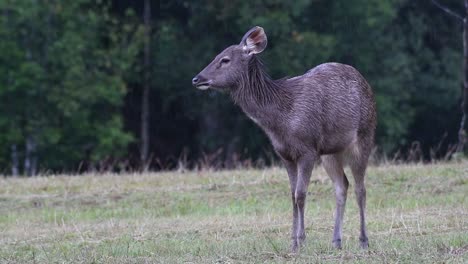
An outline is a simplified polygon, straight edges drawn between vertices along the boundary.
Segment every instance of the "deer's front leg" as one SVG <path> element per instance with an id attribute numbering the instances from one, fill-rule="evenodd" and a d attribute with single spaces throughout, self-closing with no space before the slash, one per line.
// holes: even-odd
<path id="1" fill-rule="evenodd" d="M 290 185 L 293 210 L 291 237 L 291 251 L 296 252 L 298 248 L 297 238 L 298 216 L 298 208 L 296 202 L 295 195 L 297 180 L 297 165 L 296 163 L 291 161 L 283 160 L 283 163 L 287 171 L 289 179 Z"/>
<path id="2" fill-rule="evenodd" d="M 298 161 L 298 170 L 296 187 L 295 194 L 295 200 L 297 207 L 298 212 L 297 229 L 296 233 L 297 235 L 297 243 L 299 247 L 304 243 L 305 237 L 304 218 L 305 208 L 305 204 L 308 186 L 313 168 L 317 155 L 314 153 L 308 153 L 307 155 L 303 155 Z"/>

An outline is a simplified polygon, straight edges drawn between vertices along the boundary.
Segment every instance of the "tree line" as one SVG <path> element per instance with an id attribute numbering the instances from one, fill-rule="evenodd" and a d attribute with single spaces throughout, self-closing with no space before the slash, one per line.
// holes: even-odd
<path id="1" fill-rule="evenodd" d="M 198 91 L 191 87 L 190 79 L 224 48 L 239 41 L 245 31 L 255 25 L 263 26 L 269 37 L 268 47 L 261 56 L 273 78 L 298 75 L 323 62 L 336 61 L 353 65 L 366 77 L 375 91 L 378 109 L 377 152 L 389 156 L 417 145 L 423 159 L 441 157 L 456 144 L 461 117 L 460 104 L 463 80 L 463 24 L 443 12 L 432 1 L 424 0 L 327 0 L 197 1 L 168 0 L 164 1 L 96 0 L 0 0 L 0 132 L 0 173 L 33 175 L 39 172 L 77 172 L 98 169 L 124 170 L 141 168 L 154 169 L 209 165 L 228 167 L 243 163 L 264 164 L 275 159 L 267 139 L 259 129 L 243 115 L 226 94 Z M 460 0 L 437 1 L 451 10 L 464 14 L 464 3 Z"/>

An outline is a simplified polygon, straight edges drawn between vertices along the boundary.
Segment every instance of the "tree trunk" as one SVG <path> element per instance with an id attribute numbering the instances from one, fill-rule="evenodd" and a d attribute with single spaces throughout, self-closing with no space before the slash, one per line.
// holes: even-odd
<path id="1" fill-rule="evenodd" d="M 36 143 L 33 137 L 32 136 L 28 136 L 26 140 L 26 145 L 24 163 L 24 173 L 28 176 L 35 176 L 36 172 L 37 163 L 36 152 Z"/>
<path id="2" fill-rule="evenodd" d="M 16 144 L 13 144 L 11 147 L 11 164 L 12 162 L 11 172 L 13 177 L 17 177 L 19 174 L 19 164 L 17 148 Z"/>
<path id="3" fill-rule="evenodd" d="M 468 0 L 465 0 L 465 16 L 463 20 L 463 46 L 464 50 L 463 67 L 463 74 L 464 78 L 463 81 L 462 100 L 461 105 L 462 113 L 462 117 L 458 134 L 458 139 L 457 152 L 464 152 L 467 141 L 466 121 L 468 112 Z"/>
<path id="4" fill-rule="evenodd" d="M 141 123 L 141 138 L 140 155 L 141 169 L 146 170 L 148 166 L 149 140 L 149 101 L 150 79 L 150 44 L 151 36 L 151 9 L 150 0 L 145 0 L 144 5 L 144 13 L 145 33 L 144 56 L 144 81 L 142 95 Z"/>

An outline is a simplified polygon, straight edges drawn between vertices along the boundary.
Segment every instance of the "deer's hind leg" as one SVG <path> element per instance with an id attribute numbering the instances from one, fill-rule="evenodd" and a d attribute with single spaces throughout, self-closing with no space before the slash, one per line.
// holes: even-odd
<path id="1" fill-rule="evenodd" d="M 347 192 L 349 184 L 348 180 L 344 172 L 343 166 L 342 153 L 337 153 L 339 154 L 327 155 L 322 156 L 322 162 L 325 169 L 327 173 L 334 183 L 336 202 L 335 222 L 332 243 L 335 248 L 341 249 L 342 231 L 343 220 L 345 208 L 347 197 Z"/>
<path id="2" fill-rule="evenodd" d="M 353 150 L 350 154 L 349 165 L 351 169 L 355 182 L 355 191 L 357 202 L 359 208 L 360 220 L 360 245 L 362 249 L 367 249 L 369 245 L 366 226 L 366 217 L 365 213 L 366 205 L 366 195 L 365 178 L 365 174 L 368 163 L 369 156 L 371 151 L 372 142 L 372 138 L 368 139 L 369 140 L 362 139 L 359 145 L 353 147 Z"/>

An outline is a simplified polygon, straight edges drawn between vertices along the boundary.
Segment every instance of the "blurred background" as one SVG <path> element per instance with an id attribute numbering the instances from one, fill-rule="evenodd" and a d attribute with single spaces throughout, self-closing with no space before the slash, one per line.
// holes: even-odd
<path id="1" fill-rule="evenodd" d="M 256 24 L 265 28 L 269 41 L 267 49 L 261 55 L 273 78 L 298 75 L 323 62 L 334 61 L 353 65 L 364 75 L 375 91 L 379 116 L 375 156 L 379 159 L 429 161 L 448 158 L 454 151 L 462 114 L 460 106 L 463 83 L 463 22 L 439 8 L 430 0 L 307 0 L 287 1 L 273 0 L 251 1 L 232 0 L 228 1 L 203 0 L 197 1 L 100 0 L 0 0 L 0 173 L 7 175 L 30 175 L 53 172 L 82 172 L 92 170 L 110 170 L 115 171 L 145 169 L 152 170 L 201 167 L 228 168 L 239 166 L 264 166 L 277 161 L 265 135 L 231 101 L 228 95 L 209 91 L 203 92 L 191 87 L 191 79 L 227 46 L 239 43 L 244 33 Z M 439 0 L 441 4 L 460 14 L 466 14 L 463 0 Z"/>

